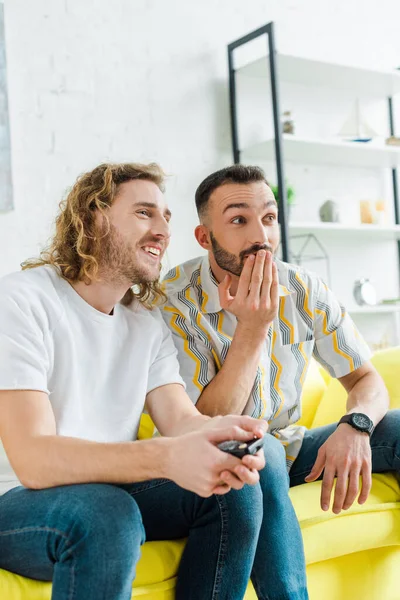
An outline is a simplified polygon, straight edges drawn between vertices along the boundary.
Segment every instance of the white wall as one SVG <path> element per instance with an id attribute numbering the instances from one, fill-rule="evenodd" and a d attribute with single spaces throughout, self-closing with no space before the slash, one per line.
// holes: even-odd
<path id="1" fill-rule="evenodd" d="M 250 0 L 204 0 L 195 3 L 184 0 L 37 0 L 5 0 L 6 31 L 15 211 L 0 215 L 0 275 L 17 268 L 24 258 L 36 253 L 48 235 L 58 202 L 79 173 L 103 161 L 159 161 L 171 175 L 167 194 L 173 213 L 173 237 L 168 258 L 171 265 L 197 254 L 198 248 L 191 235 L 196 221 L 193 196 L 197 185 L 206 174 L 231 162 L 228 106 L 226 44 L 273 19 L 276 25 L 278 51 L 335 62 L 386 69 L 400 65 L 400 2 L 396 0 L 307 0 Z M 303 171 L 300 175 L 294 170 L 292 176 L 300 190 L 305 181 L 315 190 L 328 194 L 327 171 Z M 379 256 L 374 250 L 372 270 L 389 282 L 385 295 L 397 294 L 392 270 L 379 267 Z M 340 195 L 340 181 L 335 181 L 333 191 Z M 340 295 L 351 297 L 348 284 Z M 366 272 L 349 275 L 349 282 Z M 340 288 L 339 276 L 334 282 L 334 288 Z"/>

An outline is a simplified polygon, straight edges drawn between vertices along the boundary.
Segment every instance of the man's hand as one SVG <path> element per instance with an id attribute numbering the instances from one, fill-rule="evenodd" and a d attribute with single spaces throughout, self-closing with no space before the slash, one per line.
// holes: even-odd
<path id="1" fill-rule="evenodd" d="M 321 508 L 325 511 L 329 509 L 331 496 L 335 476 L 337 478 L 332 511 L 338 515 L 342 509 L 347 510 L 354 503 L 359 491 L 359 477 L 362 476 L 362 488 L 358 500 L 358 504 L 363 504 L 368 497 L 371 487 L 371 473 L 372 469 L 370 440 L 368 434 L 357 431 L 348 424 L 341 424 L 319 449 L 317 459 L 310 474 L 305 478 L 306 482 L 315 481 L 324 472 L 321 494 Z"/>
<path id="2" fill-rule="evenodd" d="M 253 437 L 262 437 L 268 430 L 268 423 L 264 420 L 256 419 L 246 415 L 227 415 L 225 416 L 217 416 L 210 419 L 201 426 L 201 430 L 208 429 L 222 429 L 232 427 L 238 427 L 253 434 Z"/>
<path id="3" fill-rule="evenodd" d="M 265 466 L 264 452 L 260 451 L 254 456 L 246 456 L 241 460 L 218 449 L 217 444 L 229 440 L 249 441 L 255 437 L 260 437 L 265 426 L 260 427 L 262 423 L 248 417 L 230 416 L 226 418 L 228 423 L 234 420 L 242 420 L 247 430 L 237 425 L 223 426 L 225 417 L 215 419 L 215 427 L 210 427 L 208 423 L 201 430 L 174 438 L 169 439 L 169 450 L 166 459 L 166 476 L 182 487 L 194 492 L 203 497 L 208 497 L 214 494 L 224 494 L 233 489 L 241 489 L 245 484 L 254 485 L 259 481 L 258 471 Z M 254 421 L 258 425 L 250 425 L 250 421 Z M 218 422 L 221 427 L 216 427 Z"/>
<path id="4" fill-rule="evenodd" d="M 273 261 L 272 254 L 263 250 L 259 250 L 256 257 L 252 254 L 246 259 L 240 276 L 236 296 L 230 295 L 231 276 L 227 275 L 219 286 L 219 296 L 221 307 L 236 316 L 239 324 L 258 335 L 261 331 L 264 337 L 269 326 L 277 314 L 279 303 L 279 291 L 277 267 Z"/>

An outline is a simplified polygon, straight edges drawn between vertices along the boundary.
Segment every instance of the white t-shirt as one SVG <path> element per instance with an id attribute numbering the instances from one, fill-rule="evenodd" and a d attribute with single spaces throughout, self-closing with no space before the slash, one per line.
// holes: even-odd
<path id="1" fill-rule="evenodd" d="M 158 310 L 149 311 L 136 302 L 130 308 L 117 304 L 111 316 L 98 311 L 81 298 L 68 282 L 61 278 L 53 267 L 44 266 L 8 275 L 0 280 L 0 390 L 39 390 L 48 394 L 55 417 L 57 434 L 100 442 L 118 442 L 135 440 L 147 393 L 160 386 L 173 383 L 184 385 L 180 375 L 174 344 Z M 0 494 L 20 484 L 8 461 L 4 451 L 0 448 Z"/>

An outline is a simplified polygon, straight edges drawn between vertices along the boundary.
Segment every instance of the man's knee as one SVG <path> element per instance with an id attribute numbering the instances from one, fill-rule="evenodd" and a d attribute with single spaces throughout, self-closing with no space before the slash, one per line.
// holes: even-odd
<path id="1" fill-rule="evenodd" d="M 400 441 L 400 409 L 390 409 L 386 414 L 380 422 L 375 430 L 378 434 L 378 427 L 379 429 L 379 434 L 384 435 L 385 439 L 393 441 Z"/>
<path id="2" fill-rule="evenodd" d="M 129 554 L 134 556 L 139 553 L 140 546 L 146 539 L 139 508 L 133 498 L 124 490 L 116 486 L 104 484 L 85 484 L 83 485 L 66 487 L 66 493 L 69 493 L 68 503 L 69 511 L 69 529 L 70 543 L 74 544 L 95 545 L 97 554 L 99 548 L 103 547 L 105 554 L 109 549 L 123 555 Z"/>
<path id="3" fill-rule="evenodd" d="M 286 461 L 286 453 L 284 448 L 280 441 L 271 434 L 267 434 L 265 437 L 264 450 L 266 464 L 260 473 L 260 484 L 264 494 L 268 489 L 270 493 L 276 488 L 282 495 L 283 489 L 289 488 L 289 479 Z"/>
<path id="4" fill-rule="evenodd" d="M 243 540 L 247 537 L 247 539 L 252 540 L 256 537 L 257 539 L 261 527 L 263 516 L 263 495 L 259 484 L 254 485 L 246 485 L 240 490 L 231 490 L 228 494 L 221 496 L 215 496 L 218 503 L 222 521 L 226 520 L 235 525 L 235 529 L 240 533 L 239 537 Z"/>

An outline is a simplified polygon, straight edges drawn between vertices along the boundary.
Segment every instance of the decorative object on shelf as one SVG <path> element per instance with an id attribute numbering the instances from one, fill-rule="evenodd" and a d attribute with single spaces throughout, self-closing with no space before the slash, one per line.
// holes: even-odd
<path id="1" fill-rule="evenodd" d="M 386 223 L 386 210 L 385 201 L 383 200 L 377 200 L 375 203 L 375 211 L 374 216 L 375 220 L 374 222 L 379 225 L 385 225 Z"/>
<path id="2" fill-rule="evenodd" d="M 363 306 L 363 305 L 372 306 L 376 306 L 377 302 L 376 290 L 370 281 L 366 278 L 362 278 L 355 281 L 353 291 L 354 298 L 358 305 Z"/>
<path id="3" fill-rule="evenodd" d="M 320 207 L 319 212 L 320 220 L 323 222 L 329 222 L 336 223 L 340 222 L 340 216 L 339 207 L 337 203 L 332 200 L 328 200 Z"/>
<path id="4" fill-rule="evenodd" d="M 330 261 L 328 252 L 323 245 L 314 234 L 310 233 L 308 234 L 290 235 L 291 247 L 290 258 L 290 262 L 300 265 L 308 264 L 309 265 L 315 261 L 324 261 L 325 269 L 321 269 L 320 266 L 316 267 L 310 266 L 312 270 L 317 272 L 330 286 L 331 284 Z"/>
<path id="5" fill-rule="evenodd" d="M 291 134 L 293 135 L 295 131 L 294 125 L 294 121 L 291 115 L 291 111 L 284 111 L 282 118 L 282 130 L 284 134 Z"/>
<path id="6" fill-rule="evenodd" d="M 371 201 L 367 200 L 361 200 L 360 203 L 360 217 L 361 223 L 368 224 L 372 224 L 373 222 L 372 207 Z"/>
<path id="7" fill-rule="evenodd" d="M 371 224 L 384 225 L 386 222 L 386 209 L 384 200 L 370 201 L 372 200 L 360 200 L 360 219 L 362 224 Z"/>
<path id="8" fill-rule="evenodd" d="M 387 145 L 400 146 L 400 137 L 399 137 L 392 135 L 385 140 L 385 142 Z"/>
<path id="9" fill-rule="evenodd" d="M 378 134 L 366 123 L 366 121 L 362 116 L 360 110 L 359 100 L 357 99 L 349 117 L 346 120 L 339 134 L 342 139 L 346 141 L 361 142 L 368 142 Z"/>

